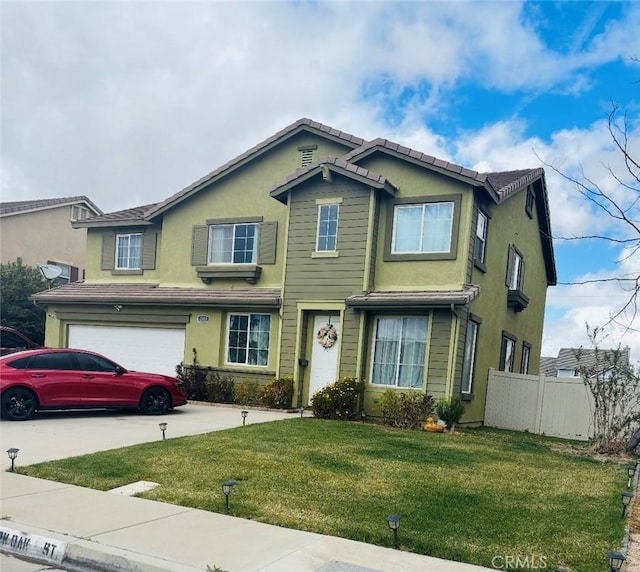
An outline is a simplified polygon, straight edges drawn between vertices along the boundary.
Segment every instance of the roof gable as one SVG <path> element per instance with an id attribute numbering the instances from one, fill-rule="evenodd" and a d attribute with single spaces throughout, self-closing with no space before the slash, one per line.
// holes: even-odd
<path id="1" fill-rule="evenodd" d="M 287 140 L 303 132 L 311 133 L 343 144 L 349 147 L 355 148 L 363 144 L 364 140 L 360 138 L 307 118 L 302 118 L 291 124 L 193 183 L 167 199 L 155 205 L 145 213 L 145 218 L 151 218 L 160 214 L 184 200 L 219 178 L 227 175 Z"/>
<path id="2" fill-rule="evenodd" d="M 324 179 L 329 179 L 331 171 L 378 189 L 384 190 L 393 197 L 398 189 L 384 176 L 349 162 L 341 158 L 327 157 L 305 167 L 298 169 L 291 175 L 270 189 L 270 195 L 283 203 L 287 203 L 287 194 L 289 190 L 307 180 L 321 173 Z"/>

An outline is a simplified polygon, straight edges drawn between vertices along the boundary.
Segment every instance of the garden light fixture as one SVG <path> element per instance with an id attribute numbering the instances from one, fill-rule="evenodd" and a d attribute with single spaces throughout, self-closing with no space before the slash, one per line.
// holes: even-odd
<path id="1" fill-rule="evenodd" d="M 159 423 L 159 427 L 162 432 L 162 439 L 165 440 L 165 434 L 167 427 L 168 423 L 164 422 L 160 422 L 162 423 Z"/>
<path id="2" fill-rule="evenodd" d="M 626 511 L 626 510 L 630 503 L 632 498 L 634 497 L 633 493 L 626 491 L 621 492 L 622 507 L 622 511 L 621 518 L 624 518 Z"/>
<path id="3" fill-rule="evenodd" d="M 8 456 L 11 461 L 11 472 L 15 472 L 15 460 L 17 457 L 19 450 L 18 448 L 10 448 L 6 451 L 8 455 Z"/>
<path id="4" fill-rule="evenodd" d="M 243 427 L 245 425 L 247 416 L 248 416 L 249 411 L 247 410 L 242 410 L 241 413 L 243 422 L 242 420 Z"/>
<path id="5" fill-rule="evenodd" d="M 610 572 L 617 572 L 621 570 L 623 564 L 626 560 L 626 557 L 622 553 L 615 551 L 608 551 L 607 553 Z"/>
<path id="6" fill-rule="evenodd" d="M 397 550 L 399 547 L 399 543 L 398 530 L 400 525 L 401 515 L 394 514 L 387 517 L 386 520 L 390 529 L 392 530 L 394 539 L 394 546 Z"/>
<path id="7" fill-rule="evenodd" d="M 222 489 L 225 496 L 225 512 L 230 513 L 230 507 L 229 498 L 233 488 L 237 483 L 235 480 L 227 480 L 222 485 Z"/>
<path id="8" fill-rule="evenodd" d="M 636 464 L 632 464 L 634 465 L 630 465 L 627 467 L 628 481 L 628 488 L 631 488 L 631 485 L 635 475 L 637 466 Z"/>
<path id="9" fill-rule="evenodd" d="M 301 405 L 299 408 L 300 413 L 300 417 L 303 418 L 304 414 L 304 406 Z"/>

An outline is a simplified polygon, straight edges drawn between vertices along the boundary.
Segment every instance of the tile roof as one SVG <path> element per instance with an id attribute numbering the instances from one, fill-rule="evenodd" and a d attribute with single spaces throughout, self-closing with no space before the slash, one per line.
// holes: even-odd
<path id="1" fill-rule="evenodd" d="M 353 147 L 362 146 L 363 139 L 307 118 L 301 118 L 226 163 L 160 203 L 149 209 L 145 216 L 151 217 L 157 214 L 174 203 L 184 198 L 200 187 L 210 182 L 216 178 L 238 167 L 251 158 L 269 149 L 272 145 L 305 129 L 320 132 Z"/>
<path id="2" fill-rule="evenodd" d="M 80 203 L 85 203 L 97 213 L 102 214 L 102 211 L 89 199 L 85 196 L 74 196 L 70 197 L 64 197 L 8 202 L 4 202 L 0 203 L 0 216 L 4 216 L 21 213 L 42 210 Z"/>
<path id="3" fill-rule="evenodd" d="M 147 224 L 145 217 L 145 213 L 151 208 L 155 206 L 157 203 L 141 206 L 140 206 L 100 215 L 77 221 L 73 225 L 77 227 L 88 226 L 92 226 L 96 223 L 110 223 L 114 222 L 123 223 L 134 223 L 138 222 L 142 224 Z"/>
<path id="4" fill-rule="evenodd" d="M 544 170 L 540 168 L 530 169 L 486 173 L 486 181 L 500 197 L 501 201 L 507 198 L 510 194 L 527 186 L 536 179 L 544 174 Z"/>
<path id="5" fill-rule="evenodd" d="M 416 161 L 450 173 L 459 175 L 465 178 L 470 179 L 478 184 L 484 184 L 486 179 L 486 175 L 423 153 L 383 138 L 378 138 L 367 142 L 347 154 L 343 157 L 345 160 L 357 162 L 358 159 L 369 154 L 374 150 L 379 149 L 384 149 L 392 152 L 412 159 Z"/>
<path id="6" fill-rule="evenodd" d="M 277 289 L 256 288 L 252 289 L 236 289 L 218 290 L 207 288 L 160 287 L 156 284 L 99 284 L 76 282 L 40 292 L 30 297 L 33 301 L 40 303 L 54 303 L 61 302 L 123 304 L 130 303 L 156 305 L 168 305 L 221 306 L 226 307 L 241 306 L 280 307 L 281 299 L 281 291 Z"/>
<path id="7" fill-rule="evenodd" d="M 387 291 L 371 292 L 366 294 L 350 296 L 346 300 L 347 306 L 362 307 L 379 307 L 422 306 L 428 307 L 458 305 L 466 305 L 475 299 L 480 294 L 480 287 L 476 285 L 465 285 L 462 290 L 434 291 Z"/>
<path id="8" fill-rule="evenodd" d="M 386 188 L 394 194 L 398 187 L 394 185 L 384 176 L 375 172 L 349 162 L 342 158 L 327 156 L 307 166 L 298 169 L 282 181 L 276 184 L 269 189 L 269 193 L 274 197 L 278 197 L 290 187 L 320 171 L 324 165 L 330 170 L 340 172 L 348 176 L 353 176 L 366 181 L 376 188 Z"/>

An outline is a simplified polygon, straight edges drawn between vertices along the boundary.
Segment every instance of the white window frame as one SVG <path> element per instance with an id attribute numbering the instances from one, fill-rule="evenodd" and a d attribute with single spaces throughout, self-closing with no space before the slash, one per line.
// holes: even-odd
<path id="1" fill-rule="evenodd" d="M 128 234 L 120 234 L 116 235 L 115 253 L 114 270 L 140 270 L 142 263 L 142 233 L 130 233 Z M 127 248 L 126 265 L 120 265 L 119 262 L 120 242 L 126 239 L 128 242 Z M 131 240 L 134 237 L 140 237 L 139 251 L 139 255 L 136 260 L 132 255 Z"/>
<path id="2" fill-rule="evenodd" d="M 410 204 L 394 205 L 393 226 L 391 253 L 395 255 L 412 254 L 443 254 L 451 252 L 453 227 L 455 216 L 455 201 L 441 201 L 437 202 L 429 202 L 414 204 Z M 435 250 L 428 250 L 423 248 L 425 234 L 425 230 L 428 231 L 425 227 L 425 217 L 427 209 L 431 207 L 438 207 L 442 205 L 451 205 L 451 216 L 449 217 L 448 240 L 446 248 Z M 420 246 L 417 250 L 398 250 L 397 246 L 398 220 L 398 215 L 402 210 L 413 209 L 422 208 L 420 223 L 420 228 L 418 241 Z"/>
<path id="3" fill-rule="evenodd" d="M 270 355 L 271 334 L 272 318 L 271 314 L 265 313 L 254 313 L 232 312 L 227 315 L 225 358 L 226 365 L 249 367 L 268 367 Z M 250 363 L 250 352 L 252 348 L 250 347 L 251 337 L 251 324 L 253 316 L 264 316 L 268 317 L 269 330 L 268 331 L 268 344 L 266 348 L 267 355 L 265 364 Z M 231 361 L 230 351 L 231 323 L 234 316 L 247 318 L 245 357 L 245 361 Z M 258 356 L 261 349 L 265 351 L 265 348 L 255 348 Z"/>
<path id="4" fill-rule="evenodd" d="M 463 374 L 461 392 L 464 394 L 471 394 L 473 387 L 473 377 L 475 366 L 475 362 L 477 346 L 478 334 L 480 324 L 472 319 L 470 319 L 467 324 L 467 328 L 463 366 Z"/>
<path id="5" fill-rule="evenodd" d="M 396 388 L 404 390 L 412 390 L 410 389 L 422 390 L 424 383 L 424 377 L 426 369 L 426 361 L 429 331 L 429 318 L 425 316 L 401 315 L 394 315 L 392 316 L 375 316 L 373 323 L 373 328 L 370 369 L 371 374 L 370 378 L 371 380 L 370 384 L 377 387 Z M 376 383 L 374 380 L 374 368 L 376 361 L 376 344 L 378 340 L 378 327 L 381 320 L 399 320 L 401 324 L 398 341 L 398 351 L 395 357 L 395 366 L 393 383 Z M 401 358 L 401 344 L 406 319 L 417 319 L 424 320 L 424 350 L 422 364 L 402 364 L 400 360 Z M 405 386 L 399 385 L 400 369 L 402 365 L 407 365 L 412 367 L 419 366 L 423 369 L 420 378 L 420 385 L 416 386 Z"/>
<path id="6" fill-rule="evenodd" d="M 476 229 L 476 245 L 474 245 L 474 259 L 479 262 L 483 263 L 485 262 L 486 242 L 488 222 L 488 218 L 486 214 L 479 210 L 478 213 Z"/>
<path id="7" fill-rule="evenodd" d="M 335 252 L 337 249 L 337 242 L 339 222 L 340 203 L 327 203 L 318 205 L 317 229 L 316 236 L 316 252 Z M 335 234 L 325 234 L 321 235 L 321 226 L 324 221 L 328 224 L 335 220 Z M 328 240 L 333 238 L 333 248 L 321 248 L 320 243 L 323 238 Z M 335 207 L 335 219 L 331 217 L 331 209 Z M 327 211 L 328 216 L 323 219 L 323 210 Z"/>
<path id="8" fill-rule="evenodd" d="M 512 251 L 511 274 L 509 278 L 509 290 L 520 290 L 522 285 L 523 263 L 524 260 L 523 257 L 517 249 L 513 248 Z"/>
<path id="9" fill-rule="evenodd" d="M 239 222 L 241 223 L 218 224 L 208 225 L 207 253 L 207 261 L 208 265 L 248 264 L 256 264 L 258 255 L 259 227 L 259 223 L 249 222 Z M 253 241 L 252 257 L 250 261 L 234 262 L 234 258 L 236 253 L 235 246 L 237 229 L 242 226 L 251 227 L 255 229 Z M 229 254 L 230 260 L 216 261 L 212 259 L 214 252 L 212 248 L 213 233 L 217 230 L 223 228 L 232 228 L 231 247 L 230 251 L 224 251 L 223 255 Z"/>
<path id="10" fill-rule="evenodd" d="M 520 371 L 521 374 L 528 374 L 529 370 L 529 366 L 531 353 L 531 346 L 523 341 L 522 347 L 522 351 Z"/>
<path id="11" fill-rule="evenodd" d="M 501 352 L 500 356 L 501 360 L 501 371 L 513 373 L 515 361 L 516 340 L 508 336 L 503 334 L 501 342 Z"/>

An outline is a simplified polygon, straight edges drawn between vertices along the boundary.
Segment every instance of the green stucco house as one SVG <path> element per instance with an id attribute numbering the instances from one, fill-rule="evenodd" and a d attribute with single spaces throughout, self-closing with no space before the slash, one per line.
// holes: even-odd
<path id="1" fill-rule="evenodd" d="M 367 141 L 308 119 L 300 119 L 162 202 L 77 221 L 74 226 L 87 229 L 86 281 L 42 292 L 33 297 L 47 312 L 46 345 L 88 348 L 106 354 L 129 368 L 174 374 L 178 362 L 191 363 L 195 347 L 199 363 L 237 379 L 292 376 L 296 383 L 294 405 L 307 405 L 313 393 L 343 375 L 366 379 L 365 413 L 376 415 L 376 399 L 384 390 L 425 391 L 435 396 L 459 395 L 467 402 L 464 422 L 483 422 L 488 368 L 538 374 L 546 288 L 557 283 L 544 172 L 540 168 L 496 173 L 478 173 L 383 139 Z"/>

